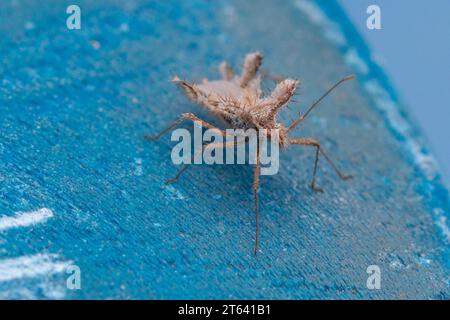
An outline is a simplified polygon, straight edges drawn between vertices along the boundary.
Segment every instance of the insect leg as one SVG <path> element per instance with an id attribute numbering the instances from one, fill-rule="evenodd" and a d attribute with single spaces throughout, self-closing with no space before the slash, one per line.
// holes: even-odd
<path id="1" fill-rule="evenodd" d="M 258 142 L 256 161 L 256 166 L 254 171 L 253 188 L 254 199 L 255 215 L 255 240 L 254 255 L 256 255 L 258 250 L 259 240 L 259 224 L 258 217 L 259 213 L 258 206 L 259 201 L 258 196 L 259 183 L 260 175 L 260 149 L 259 144 Z"/>
<path id="2" fill-rule="evenodd" d="M 195 122 L 196 121 L 200 123 L 202 127 L 216 131 L 223 135 L 227 134 L 222 130 L 212 125 L 207 122 L 202 120 L 193 114 L 191 113 L 184 113 L 180 118 L 175 121 L 169 126 L 158 134 L 156 135 L 145 135 L 144 137 L 147 139 L 152 140 L 156 140 L 158 139 L 166 133 L 182 123 L 183 122 L 187 120 L 193 121 Z"/>
<path id="3" fill-rule="evenodd" d="M 333 162 L 323 150 L 321 147 L 320 143 L 316 140 L 308 138 L 300 138 L 298 139 L 294 139 L 290 140 L 290 143 L 300 145 L 312 146 L 316 148 L 316 152 L 313 172 L 313 176 L 311 184 L 311 188 L 315 191 L 320 192 L 324 191 L 320 188 L 316 187 L 316 176 L 319 157 L 319 154 L 321 154 L 325 157 L 326 161 L 330 164 L 337 174 L 342 180 L 347 180 L 353 177 L 350 175 L 345 175 L 341 173 Z"/>

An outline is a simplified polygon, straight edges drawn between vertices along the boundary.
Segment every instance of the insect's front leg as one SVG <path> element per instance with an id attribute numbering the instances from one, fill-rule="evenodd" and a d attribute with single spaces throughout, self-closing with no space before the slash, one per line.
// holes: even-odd
<path id="1" fill-rule="evenodd" d="M 323 189 L 316 187 L 316 176 L 319 158 L 319 154 L 322 154 L 335 171 L 338 176 L 343 180 L 347 180 L 352 178 L 352 176 L 343 174 L 337 167 L 334 163 L 323 150 L 321 147 L 320 142 L 314 139 L 308 138 L 300 138 L 296 139 L 291 139 L 290 142 L 292 144 L 310 146 L 316 147 L 316 152 L 314 164 L 313 175 L 311 186 L 312 189 L 317 192 L 323 192 Z"/>

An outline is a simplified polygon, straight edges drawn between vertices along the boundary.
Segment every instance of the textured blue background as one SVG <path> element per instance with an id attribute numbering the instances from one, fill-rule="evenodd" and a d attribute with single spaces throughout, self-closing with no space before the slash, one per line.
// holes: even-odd
<path id="1" fill-rule="evenodd" d="M 261 298 L 273 299 L 449 298 L 449 196 L 419 131 L 402 107 L 382 71 L 370 61 L 370 53 L 340 9 L 331 1 L 163 1 L 78 1 L 82 11 L 82 31 L 66 30 L 66 1 L 2 1 L 0 15 L 0 217 L 13 216 L 22 211 L 50 208 L 55 216 L 33 226 L 0 231 L 0 270 L 7 260 L 50 253 L 81 267 L 82 290 L 66 290 L 64 271 L 0 281 L 1 298 Z M 345 171 L 355 175 L 354 181 L 340 182 L 325 162 L 320 165 L 319 182 L 325 194 L 314 194 L 308 187 L 312 171 L 313 150 L 294 147 L 282 154 L 279 175 L 261 178 L 260 204 L 261 251 L 256 258 L 252 255 L 254 224 L 251 187 L 252 166 L 199 166 L 191 168 L 176 185 L 164 186 L 163 182 L 178 170 L 170 161 L 171 142 L 168 137 L 154 144 L 144 140 L 142 135 L 158 131 L 182 112 L 192 111 L 210 121 L 215 120 L 185 98 L 168 80 L 174 74 L 191 79 L 216 78 L 218 63 L 225 59 L 238 69 L 245 53 L 260 49 L 265 55 L 264 66 L 272 72 L 297 77 L 302 81 L 299 100 L 282 117 L 286 123 L 324 91 L 332 82 L 352 72 L 359 78 L 336 91 L 294 135 L 317 137 Z M 366 288 L 366 267 L 379 264 L 382 274 L 382 290 L 371 291 Z"/>

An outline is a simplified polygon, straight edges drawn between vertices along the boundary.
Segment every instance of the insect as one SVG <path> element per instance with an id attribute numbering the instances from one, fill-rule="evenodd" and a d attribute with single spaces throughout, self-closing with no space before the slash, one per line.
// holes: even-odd
<path id="1" fill-rule="evenodd" d="M 201 84 L 190 83 L 175 76 L 171 81 L 181 87 L 189 99 L 203 106 L 210 112 L 227 123 L 234 129 L 254 129 L 258 132 L 264 129 L 266 133 L 274 129 L 278 134 L 280 147 L 285 148 L 291 145 L 309 146 L 315 148 L 315 156 L 311 188 L 318 193 L 324 191 L 316 185 L 316 176 L 319 157 L 321 154 L 343 181 L 349 179 L 353 176 L 343 174 L 323 150 L 319 141 L 311 138 L 290 138 L 289 133 L 293 131 L 328 94 L 345 81 L 354 79 L 353 75 L 345 77 L 336 83 L 308 108 L 304 114 L 300 114 L 299 118 L 286 127 L 281 123 L 277 121 L 277 115 L 281 109 L 289 104 L 299 84 L 298 80 L 288 78 L 279 80 L 275 88 L 270 95 L 264 97 L 261 88 L 262 75 L 258 71 L 262 62 L 262 56 L 258 51 L 246 55 L 241 75 L 236 75 L 230 66 L 225 61 L 218 66 L 223 79 L 210 81 L 205 78 Z M 258 192 L 261 166 L 260 159 L 260 148 L 258 144 L 252 188 L 254 197 L 255 223 L 255 236 L 254 255 L 258 253 L 259 237 L 259 223 Z M 145 135 L 147 139 L 155 140 L 185 121 L 192 121 L 200 123 L 202 127 L 215 130 L 225 137 L 227 133 L 223 130 L 212 125 L 191 113 L 185 113 L 168 127 L 156 135 Z M 183 167 L 173 179 L 167 180 L 167 184 L 175 182 L 186 170 L 192 162 L 183 166 Z M 230 147 L 229 142 L 224 142 L 222 147 Z M 203 146 L 207 148 L 214 143 L 210 143 Z"/>

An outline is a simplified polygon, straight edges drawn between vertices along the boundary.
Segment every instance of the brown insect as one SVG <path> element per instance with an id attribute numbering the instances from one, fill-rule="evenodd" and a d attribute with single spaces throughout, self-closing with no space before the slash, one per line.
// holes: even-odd
<path id="1" fill-rule="evenodd" d="M 332 167 L 342 180 L 349 180 L 352 176 L 342 174 L 321 147 L 319 141 L 311 138 L 289 138 L 288 133 L 296 128 L 322 100 L 343 82 L 353 79 L 355 76 L 347 76 L 336 83 L 308 108 L 305 113 L 287 127 L 277 121 L 277 113 L 290 102 L 299 84 L 299 80 L 289 79 L 279 79 L 278 83 L 270 95 L 264 97 L 261 90 L 261 75 L 257 73 L 262 61 L 262 55 L 256 52 L 247 54 L 241 76 L 235 75 L 231 67 L 224 61 L 219 68 L 223 79 L 210 81 L 205 78 L 201 84 L 189 83 L 175 76 L 172 81 L 181 87 L 191 100 L 203 106 L 209 111 L 230 125 L 233 129 L 254 129 L 258 132 L 262 130 L 270 133 L 271 128 L 277 130 L 278 134 L 280 147 L 285 148 L 292 144 L 297 145 L 312 146 L 316 149 L 311 187 L 314 191 L 321 192 L 324 191 L 316 186 L 316 174 L 319 157 L 320 153 Z M 253 186 L 256 227 L 255 232 L 255 241 L 254 254 L 258 252 L 259 235 L 258 212 L 258 191 L 261 166 L 260 159 L 260 148 L 258 144 L 256 158 L 256 164 L 253 181 Z M 157 135 L 146 135 L 146 139 L 157 139 L 186 120 L 194 121 L 200 123 L 202 127 L 215 130 L 225 137 L 228 133 L 210 124 L 191 113 L 184 113 L 179 119 L 175 121 L 167 128 Z M 183 172 L 190 166 L 192 162 L 185 165 L 173 179 L 168 180 L 166 184 L 176 182 Z M 222 147 L 235 146 L 235 142 L 223 142 Z M 204 148 L 213 147 L 215 143 L 211 143 L 204 146 Z"/>

